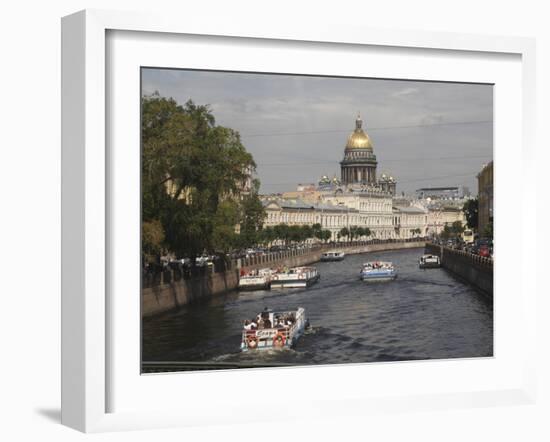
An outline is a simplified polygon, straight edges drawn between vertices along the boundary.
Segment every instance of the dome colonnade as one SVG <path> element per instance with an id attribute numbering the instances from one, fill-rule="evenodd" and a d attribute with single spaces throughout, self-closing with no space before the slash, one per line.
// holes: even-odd
<path id="1" fill-rule="evenodd" d="M 373 147 L 369 137 L 362 128 L 362 120 L 359 114 L 356 120 L 356 128 L 348 138 L 344 153 L 344 159 L 340 162 L 341 168 L 341 180 L 343 185 L 358 184 L 369 184 L 373 185 L 377 183 L 376 173 L 377 163 L 376 157 L 373 151 Z"/>

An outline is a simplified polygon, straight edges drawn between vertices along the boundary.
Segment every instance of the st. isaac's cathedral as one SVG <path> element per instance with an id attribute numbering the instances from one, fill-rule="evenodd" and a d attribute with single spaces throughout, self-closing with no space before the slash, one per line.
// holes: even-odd
<path id="1" fill-rule="evenodd" d="M 428 215 L 426 210 L 416 207 L 398 207 L 396 195 L 396 180 L 391 176 L 383 174 L 378 178 L 377 173 L 378 164 L 372 143 L 368 135 L 363 129 L 363 121 L 358 114 L 355 123 L 355 129 L 348 137 L 344 151 L 344 159 L 340 162 L 341 174 L 340 180 L 335 176 L 331 179 L 324 175 L 317 185 L 299 186 L 297 190 L 284 193 L 264 199 L 266 214 L 265 226 L 272 226 L 283 223 L 290 225 L 312 225 L 318 223 L 324 228 L 331 231 L 333 240 L 337 240 L 342 228 L 351 226 L 368 227 L 371 232 L 371 238 L 387 239 L 392 238 L 409 238 L 415 235 L 423 235 L 427 233 Z"/>
<path id="2" fill-rule="evenodd" d="M 348 137 L 344 152 L 344 159 L 340 162 L 341 170 L 341 177 L 339 180 L 334 178 L 331 180 L 326 176 L 322 177 L 319 183 L 319 187 L 326 190 L 331 187 L 340 188 L 344 187 L 351 191 L 368 192 L 378 191 L 387 192 L 394 196 L 396 192 L 396 180 L 391 176 L 384 174 L 377 180 L 377 167 L 378 163 L 374 152 L 373 145 L 368 134 L 362 129 L 363 121 L 359 113 L 356 119 L 355 124 L 355 129 Z"/>
<path id="3" fill-rule="evenodd" d="M 457 221 L 465 222 L 463 212 L 455 208 L 449 209 L 433 208 L 396 196 L 396 180 L 390 175 L 384 173 L 378 178 L 377 171 L 378 164 L 371 139 L 363 128 L 363 121 L 358 114 L 355 123 L 355 128 L 347 139 L 344 150 L 344 156 L 340 164 L 341 178 L 324 176 L 317 184 L 299 185 L 296 190 L 274 195 L 267 195 L 262 198 L 266 213 L 264 226 L 274 226 L 278 224 L 299 225 L 321 224 L 322 228 L 331 231 L 333 241 L 339 239 L 342 228 L 354 226 L 368 228 L 372 234 L 368 238 L 385 239 L 403 239 L 440 233 L 445 225 Z"/>

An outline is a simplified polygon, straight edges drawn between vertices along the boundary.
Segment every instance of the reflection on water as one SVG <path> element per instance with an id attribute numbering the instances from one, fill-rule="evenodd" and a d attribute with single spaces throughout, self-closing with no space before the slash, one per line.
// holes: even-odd
<path id="1" fill-rule="evenodd" d="M 235 292 L 155 317 L 143 320 L 143 361 L 190 361 L 212 363 L 228 362 L 253 365 L 286 364 L 296 365 L 491 356 L 493 352 L 493 317 L 492 304 L 472 288 L 457 280 L 443 269 L 419 270 L 417 260 L 423 249 L 410 249 L 349 256 L 342 262 L 316 263 L 321 275 L 320 282 L 307 289 L 276 290 L 259 292 Z M 239 353 L 242 319 L 253 317 L 265 307 L 280 311 L 304 307 L 312 326 L 292 350 Z M 358 278 L 361 263 L 367 260 L 389 260 L 395 263 L 399 278 L 393 282 L 365 283 Z"/>

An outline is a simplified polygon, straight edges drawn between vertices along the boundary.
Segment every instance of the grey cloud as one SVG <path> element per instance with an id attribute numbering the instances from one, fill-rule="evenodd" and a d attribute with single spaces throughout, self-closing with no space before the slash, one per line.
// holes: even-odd
<path id="1" fill-rule="evenodd" d="M 488 85 L 365 79 L 356 79 L 152 69 L 145 69 L 142 77 L 143 93 L 157 91 L 182 103 L 190 99 L 200 104 L 210 104 L 218 124 L 234 128 L 241 133 L 244 144 L 256 159 L 263 193 L 293 189 L 297 183 L 315 181 L 323 174 L 339 174 L 339 166 L 347 136 L 353 129 L 356 115 L 359 110 L 379 161 L 379 172 L 388 172 L 397 178 L 399 191 L 411 192 L 421 186 L 466 185 L 475 191 L 477 187 L 475 176 L 482 166 L 492 158 L 492 86 Z M 464 122 L 479 122 L 471 124 L 453 124 Z"/>

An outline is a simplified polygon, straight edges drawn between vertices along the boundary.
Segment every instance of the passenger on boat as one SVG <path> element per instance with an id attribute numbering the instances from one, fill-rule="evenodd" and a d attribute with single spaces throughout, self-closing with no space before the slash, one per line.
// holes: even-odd
<path id="1" fill-rule="evenodd" d="M 249 320 L 245 320 L 244 323 L 244 329 L 247 330 L 252 330 L 253 326 L 251 321 Z"/>

